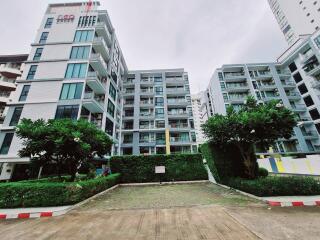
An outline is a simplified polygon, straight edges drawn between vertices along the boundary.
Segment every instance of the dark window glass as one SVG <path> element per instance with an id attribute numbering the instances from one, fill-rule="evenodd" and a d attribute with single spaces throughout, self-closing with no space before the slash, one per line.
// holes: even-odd
<path id="1" fill-rule="evenodd" d="M 113 100 L 117 99 L 116 98 L 116 90 L 114 86 L 113 86 L 110 82 L 109 93 Z"/>
<path id="2" fill-rule="evenodd" d="M 308 90 L 305 84 L 301 84 L 298 88 L 301 94 L 304 94 L 308 92 Z"/>
<path id="3" fill-rule="evenodd" d="M 44 28 L 51 28 L 51 27 L 53 23 L 53 19 L 55 18 L 48 18 L 47 20 Z"/>
<path id="4" fill-rule="evenodd" d="M 164 98 L 160 97 L 156 97 L 155 100 L 155 105 L 158 106 L 163 106 L 164 104 Z"/>
<path id="5" fill-rule="evenodd" d="M 30 87 L 30 85 L 24 85 L 20 96 L 19 99 L 19 101 L 25 101 L 28 95 Z"/>
<path id="6" fill-rule="evenodd" d="M 113 118 L 114 116 L 115 106 L 110 100 L 109 98 L 107 107 L 107 111 Z"/>
<path id="7" fill-rule="evenodd" d="M 43 32 L 41 35 L 39 42 L 41 44 L 42 44 L 46 43 L 48 36 L 49 32 Z"/>
<path id="8" fill-rule="evenodd" d="M 113 136 L 113 121 L 112 121 L 108 118 L 106 118 L 105 132 L 111 136 Z"/>
<path id="9" fill-rule="evenodd" d="M 164 116 L 164 109 L 162 108 L 156 108 L 155 111 L 155 116 L 158 118 L 163 118 Z"/>
<path id="10" fill-rule="evenodd" d="M 320 134 L 320 123 L 318 123 L 316 124 L 315 125 L 318 133 Z"/>
<path id="11" fill-rule="evenodd" d="M 155 87 L 155 91 L 157 95 L 163 95 L 163 87 Z"/>
<path id="12" fill-rule="evenodd" d="M 63 84 L 60 96 L 60 100 L 73 99 L 80 99 L 82 94 L 83 84 L 84 83 L 66 83 L 64 84 Z"/>
<path id="13" fill-rule="evenodd" d="M 69 79 L 74 78 L 84 78 L 86 75 L 87 68 L 87 64 L 85 63 L 70 63 L 72 64 L 68 64 L 67 69 L 65 74 L 65 78 Z"/>
<path id="14" fill-rule="evenodd" d="M 42 54 L 43 48 L 37 48 L 34 56 L 33 60 L 36 61 L 40 60 Z"/>
<path id="15" fill-rule="evenodd" d="M 16 126 L 18 124 L 22 111 L 23 108 L 21 107 L 15 107 L 11 120 L 9 126 Z"/>
<path id="16" fill-rule="evenodd" d="M 312 109 L 314 110 L 310 110 L 309 112 L 312 119 L 315 120 L 320 119 L 320 115 L 318 110 L 316 109 Z"/>
<path id="17" fill-rule="evenodd" d="M 57 109 L 55 119 L 61 119 L 66 118 L 76 120 L 78 115 L 79 105 L 61 105 L 63 106 L 58 106 Z"/>
<path id="18" fill-rule="evenodd" d="M 13 137 L 14 133 L 6 133 L 4 139 L 0 150 L 0 154 L 7 154 L 9 150 Z"/>
<path id="19" fill-rule="evenodd" d="M 293 72 L 298 69 L 297 68 L 297 67 L 295 63 L 293 61 L 289 66 L 290 71 Z"/>
<path id="20" fill-rule="evenodd" d="M 70 55 L 70 59 L 88 59 L 90 50 L 90 46 L 76 46 L 72 47 L 71 53 Z"/>
<path id="21" fill-rule="evenodd" d="M 310 97 L 312 96 L 308 96 L 304 98 L 303 99 L 307 107 L 314 105 L 314 102 L 312 98 Z"/>
<path id="22" fill-rule="evenodd" d="M 297 73 L 293 75 L 293 77 L 296 83 L 298 83 L 302 81 L 303 80 L 299 72 L 297 72 Z"/>
<path id="23" fill-rule="evenodd" d="M 92 41 L 94 36 L 94 31 L 92 30 L 77 30 L 75 34 L 74 41 L 75 42 L 85 42 Z"/>
<path id="24" fill-rule="evenodd" d="M 37 69 L 37 65 L 31 65 L 30 70 L 29 68 L 29 72 L 27 76 L 27 80 L 31 80 L 34 79 L 35 74 Z"/>

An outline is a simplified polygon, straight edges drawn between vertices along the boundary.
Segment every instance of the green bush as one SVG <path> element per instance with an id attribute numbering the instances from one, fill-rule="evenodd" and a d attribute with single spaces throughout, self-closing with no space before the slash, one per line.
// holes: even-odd
<path id="1" fill-rule="evenodd" d="M 269 177 L 254 179 L 256 180 L 246 180 L 238 178 L 229 179 L 228 185 L 233 188 L 262 197 L 273 196 L 285 196 L 308 195 L 320 195 L 320 181 L 310 177 L 279 177 L 275 176 L 273 177 L 269 176 Z"/>
<path id="2" fill-rule="evenodd" d="M 211 143 L 202 144 L 200 148 L 204 158 L 208 161 L 208 167 L 209 167 L 216 181 L 222 183 L 226 183 L 230 177 L 244 177 L 244 165 L 239 150 L 233 145 L 227 145 L 222 148 Z"/>
<path id="3" fill-rule="evenodd" d="M 203 164 L 201 154 L 176 154 L 174 155 L 155 155 L 145 156 L 141 155 L 137 156 L 115 156 L 111 158 L 111 168 L 112 172 L 117 172 L 121 173 L 121 182 L 126 183 L 159 182 L 159 174 L 155 174 L 155 166 L 165 166 L 167 172 L 161 176 L 162 181 L 180 181 L 203 180 L 207 180 L 208 176 L 205 168 Z"/>
<path id="4" fill-rule="evenodd" d="M 117 184 L 120 178 L 120 174 L 114 174 L 106 177 L 100 177 L 93 179 L 76 182 L 59 182 L 29 181 L 6 183 L 0 183 L 0 208 L 30 207 L 60 206 L 74 204 L 105 190 Z"/>
<path id="5" fill-rule="evenodd" d="M 267 169 L 263 168 L 259 168 L 258 171 L 258 176 L 261 177 L 267 177 L 268 175 L 269 174 Z"/>

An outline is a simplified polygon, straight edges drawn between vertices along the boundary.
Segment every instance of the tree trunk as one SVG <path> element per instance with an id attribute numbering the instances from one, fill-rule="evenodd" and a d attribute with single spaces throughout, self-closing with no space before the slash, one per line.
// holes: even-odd
<path id="1" fill-rule="evenodd" d="M 256 160 L 254 156 L 254 149 L 252 145 L 246 146 L 240 145 L 242 144 L 237 144 L 238 149 L 239 149 L 242 156 L 245 169 L 244 172 L 246 178 L 251 179 L 255 179 L 256 177 Z"/>

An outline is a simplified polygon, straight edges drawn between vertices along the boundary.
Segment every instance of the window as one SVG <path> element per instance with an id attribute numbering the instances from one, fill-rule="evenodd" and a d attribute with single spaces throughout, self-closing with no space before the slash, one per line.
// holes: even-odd
<path id="1" fill-rule="evenodd" d="M 78 27 L 85 27 L 94 26 L 96 22 L 96 16 L 80 16 L 78 23 Z"/>
<path id="2" fill-rule="evenodd" d="M 67 118 L 71 119 L 76 120 L 78 115 L 79 105 L 60 105 L 62 106 L 58 106 L 57 109 L 55 117 L 55 119 L 60 119 Z"/>
<path id="3" fill-rule="evenodd" d="M 23 107 L 15 107 L 11 120 L 9 126 L 16 126 L 18 124 L 22 111 Z"/>
<path id="4" fill-rule="evenodd" d="M 49 32 L 43 32 L 41 35 L 39 42 L 41 44 L 42 44 L 46 43 L 48 36 Z"/>
<path id="5" fill-rule="evenodd" d="M 164 104 L 164 98 L 162 97 L 156 97 L 155 100 L 155 105 L 158 106 L 163 106 Z"/>
<path id="6" fill-rule="evenodd" d="M 9 150 L 13 137 L 14 133 L 6 133 L 1 147 L 0 152 L 1 155 L 7 154 Z"/>
<path id="7" fill-rule="evenodd" d="M 111 136 L 113 136 L 113 121 L 112 121 L 108 118 L 106 118 L 105 132 Z"/>
<path id="8" fill-rule="evenodd" d="M 318 110 L 316 109 L 312 109 L 314 110 L 310 110 L 309 112 L 312 119 L 315 120 L 320 119 L 320 115 Z"/>
<path id="9" fill-rule="evenodd" d="M 40 60 L 42 54 L 43 48 L 37 48 L 35 53 L 34 56 L 33 60 L 36 61 Z"/>
<path id="10" fill-rule="evenodd" d="M 164 118 L 164 108 L 156 108 L 155 110 L 155 114 L 156 118 Z"/>
<path id="11" fill-rule="evenodd" d="M 320 49 L 320 34 L 318 37 L 314 39 L 315 42 L 318 48 Z"/>
<path id="12" fill-rule="evenodd" d="M 299 72 L 297 72 L 297 73 L 293 75 L 293 77 L 296 83 L 298 83 L 302 81 L 303 80 Z"/>
<path id="13" fill-rule="evenodd" d="M 163 87 L 158 87 L 160 86 L 156 87 L 155 88 L 156 95 L 163 95 Z"/>
<path id="14" fill-rule="evenodd" d="M 115 106 L 110 100 L 109 98 L 107 107 L 107 111 L 113 118 L 114 116 Z"/>
<path id="15" fill-rule="evenodd" d="M 55 18 L 48 18 L 45 24 L 44 28 L 51 28 L 51 27 L 53 23 L 53 19 Z"/>
<path id="16" fill-rule="evenodd" d="M 155 85 L 162 85 L 163 79 L 162 81 L 162 77 L 154 77 L 154 81 Z"/>
<path id="17" fill-rule="evenodd" d="M 113 86 L 110 82 L 109 93 L 113 100 L 117 99 L 116 98 L 116 90 L 114 86 Z"/>
<path id="18" fill-rule="evenodd" d="M 75 34 L 74 41 L 75 42 L 85 42 L 92 41 L 94 36 L 94 31 L 92 30 L 77 30 Z"/>
<path id="19" fill-rule="evenodd" d="M 31 80 L 34 79 L 35 74 L 37 69 L 37 65 L 31 65 L 29 71 L 28 75 L 27 76 L 27 80 Z"/>
<path id="20" fill-rule="evenodd" d="M 30 87 L 30 85 L 24 85 L 20 96 L 19 99 L 19 101 L 25 101 L 28 95 Z"/>
<path id="21" fill-rule="evenodd" d="M 307 107 L 309 107 L 315 104 L 314 103 L 314 102 L 312 98 L 310 97 L 312 96 L 308 96 L 304 98 L 303 99 Z"/>
<path id="22" fill-rule="evenodd" d="M 85 63 L 71 63 L 73 64 L 68 64 L 67 69 L 65 76 L 65 78 L 69 79 L 72 78 L 84 78 L 86 76 L 87 64 Z"/>
<path id="23" fill-rule="evenodd" d="M 297 67 L 295 63 L 293 62 L 288 66 L 291 72 L 293 72 L 297 70 Z"/>
<path id="24" fill-rule="evenodd" d="M 60 96 L 60 100 L 73 99 L 80 99 L 82 94 L 83 84 L 84 83 L 66 83 L 64 84 L 63 84 Z"/>
<path id="25" fill-rule="evenodd" d="M 218 73 L 219 81 L 223 81 L 223 76 L 222 72 L 220 72 Z"/>
<path id="26" fill-rule="evenodd" d="M 90 50 L 90 46 L 76 46 L 72 47 L 71 53 L 70 55 L 70 59 L 88 59 Z"/>
<path id="27" fill-rule="evenodd" d="M 165 121 L 163 120 L 158 120 L 154 122 L 156 123 L 155 124 L 156 128 L 165 128 Z"/>
<path id="28" fill-rule="evenodd" d="M 301 94 L 302 95 L 308 92 L 308 90 L 305 84 L 303 84 L 305 83 L 301 84 L 298 88 Z"/>

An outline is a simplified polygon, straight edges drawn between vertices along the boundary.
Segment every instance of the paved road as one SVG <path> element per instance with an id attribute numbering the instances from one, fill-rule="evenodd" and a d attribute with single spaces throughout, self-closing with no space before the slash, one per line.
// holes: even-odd
<path id="1" fill-rule="evenodd" d="M 44 219 L 18 220 L 8 220 L 0 222 L 0 237 L 7 240 L 14 239 L 75 239 L 79 240 L 84 239 L 131 240 L 148 240 L 153 239 L 160 240 L 186 240 L 209 239 L 223 240 L 262 239 L 320 239 L 320 232 L 318 227 L 320 223 L 320 208 L 274 208 L 270 209 L 265 205 L 237 194 L 232 191 L 226 190 L 211 184 L 195 184 L 191 185 L 177 185 L 154 187 L 125 187 L 117 189 L 63 216 Z"/>

